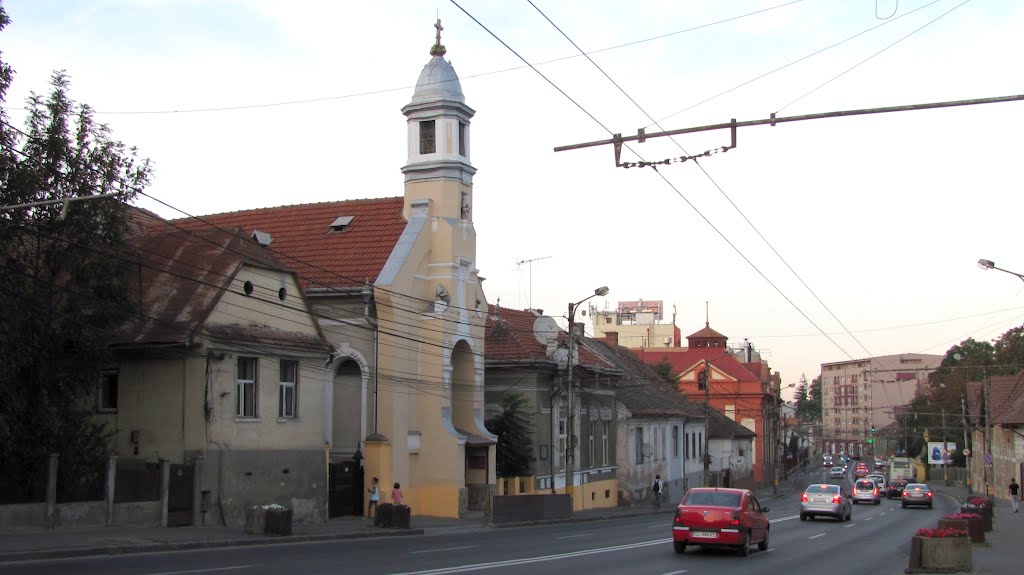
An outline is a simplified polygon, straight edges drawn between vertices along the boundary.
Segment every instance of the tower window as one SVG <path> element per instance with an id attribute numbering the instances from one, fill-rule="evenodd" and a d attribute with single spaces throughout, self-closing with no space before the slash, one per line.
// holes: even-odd
<path id="1" fill-rule="evenodd" d="M 436 152 L 436 146 L 435 123 L 434 119 L 429 121 L 423 121 L 419 122 L 419 139 L 420 143 L 419 150 L 420 154 L 431 154 Z"/>
<path id="2" fill-rule="evenodd" d="M 459 121 L 458 137 L 459 141 L 458 145 L 459 155 L 465 157 L 466 155 L 466 145 L 467 127 L 465 123 Z"/>

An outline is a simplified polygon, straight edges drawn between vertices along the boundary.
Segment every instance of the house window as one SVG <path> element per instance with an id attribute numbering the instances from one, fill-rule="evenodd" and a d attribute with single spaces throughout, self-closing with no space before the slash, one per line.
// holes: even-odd
<path id="1" fill-rule="evenodd" d="M 671 442 L 672 440 L 672 458 L 679 458 L 679 426 L 673 426 L 672 429 Z"/>
<path id="2" fill-rule="evenodd" d="M 115 372 L 103 374 L 100 381 L 98 391 L 98 412 L 117 412 L 118 386 L 118 374 Z"/>
<path id="3" fill-rule="evenodd" d="M 703 457 L 704 453 L 704 447 L 703 432 L 698 433 L 697 442 L 698 440 L 697 451 L 699 457 Z"/>
<path id="4" fill-rule="evenodd" d="M 253 418 L 257 417 L 257 358 L 239 357 L 237 361 L 236 396 L 236 416 Z"/>
<path id="5" fill-rule="evenodd" d="M 431 154 L 436 152 L 435 120 L 419 121 L 419 154 Z"/>
<path id="6" fill-rule="evenodd" d="M 603 421 L 602 424 L 603 429 L 602 432 L 602 465 L 607 466 L 609 463 L 609 445 L 610 421 Z"/>
<path id="7" fill-rule="evenodd" d="M 279 392 L 279 412 L 278 416 L 282 418 L 293 418 L 297 417 L 297 406 L 298 362 L 293 360 L 280 360 L 280 367 Z"/>
<path id="8" fill-rule="evenodd" d="M 644 439 L 643 441 L 643 427 L 638 427 L 635 432 L 636 442 L 636 463 L 641 465 L 644 461 L 643 450 Z"/>
<path id="9" fill-rule="evenodd" d="M 592 468 L 595 466 L 595 436 L 597 432 L 597 422 L 592 420 L 590 423 L 590 431 L 588 439 L 589 444 L 588 447 L 589 457 L 588 462 Z"/>
<path id="10" fill-rule="evenodd" d="M 458 143 L 459 151 L 459 155 L 465 157 L 466 155 L 466 147 L 467 127 L 465 123 L 459 121 L 459 128 L 458 132 L 459 144 Z"/>

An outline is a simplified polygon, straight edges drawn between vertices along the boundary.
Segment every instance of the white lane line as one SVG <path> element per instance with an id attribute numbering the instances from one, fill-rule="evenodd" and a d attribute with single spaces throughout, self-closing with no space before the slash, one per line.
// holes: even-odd
<path id="1" fill-rule="evenodd" d="M 772 519 L 768 522 L 771 523 L 775 523 L 788 520 L 796 519 L 800 516 L 798 515 L 792 515 L 794 516 L 790 516 Z"/>
<path id="2" fill-rule="evenodd" d="M 458 573 L 513 566 L 544 562 L 626 550 L 665 544 L 674 540 L 671 538 L 667 538 L 637 543 L 620 545 L 549 555 L 465 565 L 440 568 L 395 574 L 393 575 L 443 575 L 451 573 Z"/>
<path id="3" fill-rule="evenodd" d="M 848 528 L 852 527 L 856 525 L 855 523 L 851 523 L 844 526 L 844 528 Z"/>
<path id="4" fill-rule="evenodd" d="M 820 533 L 816 535 L 814 535 L 809 537 L 809 539 L 814 539 L 825 536 L 827 534 L 825 533 Z"/>
<path id="5" fill-rule="evenodd" d="M 677 570 L 679 571 L 674 571 L 662 574 L 660 575 L 678 575 L 689 572 L 686 570 Z"/>
<path id="6" fill-rule="evenodd" d="M 197 573 L 205 573 L 232 570 L 243 569 L 258 566 L 256 565 L 239 565 L 237 566 L 231 566 L 225 567 L 194 570 L 175 571 L 169 572 L 152 573 L 146 575 L 179 575 Z"/>
<path id="7" fill-rule="evenodd" d="M 418 551 L 413 551 L 410 553 L 415 554 L 430 553 L 446 551 L 455 550 L 474 548 L 476 546 L 459 546 L 455 547 L 443 548 L 424 550 Z"/>
<path id="8" fill-rule="evenodd" d="M 865 521 L 869 521 L 873 519 L 874 518 L 868 517 L 870 518 L 866 518 Z"/>
<path id="9" fill-rule="evenodd" d="M 563 536 L 557 537 L 557 539 L 565 539 L 582 537 L 589 536 L 593 535 L 593 533 L 582 533 L 584 534 L 579 534 Z"/>
<path id="10" fill-rule="evenodd" d="M 666 529 L 671 527 L 671 524 L 666 524 L 658 523 L 660 524 L 645 526 L 648 528 L 666 528 Z"/>

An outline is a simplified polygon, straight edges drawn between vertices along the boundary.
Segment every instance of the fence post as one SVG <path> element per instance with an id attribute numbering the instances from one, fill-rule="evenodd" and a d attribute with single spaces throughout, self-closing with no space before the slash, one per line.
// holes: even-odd
<path id="1" fill-rule="evenodd" d="M 202 487 L 203 483 L 202 478 L 203 464 L 204 458 L 201 454 L 197 454 L 193 460 L 193 486 L 192 509 L 192 525 L 197 526 L 202 525 Z"/>
<path id="2" fill-rule="evenodd" d="M 114 500 L 116 487 L 115 482 L 116 482 L 117 454 L 111 454 L 108 462 L 106 478 L 105 503 L 106 503 L 106 525 L 110 527 L 113 523 L 114 509 Z"/>
<path id="3" fill-rule="evenodd" d="M 161 474 L 161 485 L 160 500 L 161 504 L 160 519 L 160 523 L 161 527 L 168 527 L 169 486 L 170 479 L 169 460 L 161 458 L 159 461 Z"/>
<path id="4" fill-rule="evenodd" d="M 55 453 L 49 454 L 46 499 L 46 520 L 48 529 L 52 529 L 55 527 L 56 515 L 57 478 L 59 454 Z"/>

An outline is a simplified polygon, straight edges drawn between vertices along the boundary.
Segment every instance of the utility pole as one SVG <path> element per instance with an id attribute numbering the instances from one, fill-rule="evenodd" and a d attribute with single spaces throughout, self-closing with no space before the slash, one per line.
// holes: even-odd
<path id="1" fill-rule="evenodd" d="M 983 383 L 983 395 L 985 419 L 984 438 L 983 444 L 984 448 L 983 467 L 983 477 L 986 496 L 992 496 L 992 491 L 988 472 L 989 462 L 992 457 L 991 452 L 991 415 L 989 401 L 990 378 L 986 367 Z"/>
<path id="2" fill-rule="evenodd" d="M 703 452 L 703 486 L 708 488 L 710 476 L 710 454 L 708 453 L 709 439 L 709 420 L 710 380 L 711 372 L 710 365 L 710 361 L 706 360 L 703 372 L 698 375 L 698 383 L 703 375 L 703 381 L 705 396 L 704 408 L 705 426 Z"/>
<path id="3" fill-rule="evenodd" d="M 565 452 L 565 474 L 566 492 L 570 498 L 570 510 L 575 509 L 572 502 L 573 494 L 573 467 L 575 448 L 573 444 L 575 417 L 575 398 L 573 378 L 573 345 L 575 337 L 575 324 L 574 319 L 576 306 L 572 303 L 568 303 L 568 347 L 567 370 L 567 396 L 568 400 L 567 413 L 566 447 Z"/>
<path id="4" fill-rule="evenodd" d="M 945 483 L 948 487 L 950 484 L 947 465 L 948 456 L 947 452 L 946 427 L 946 415 L 944 407 L 942 410 L 942 425 L 943 443 L 942 456 L 943 474 Z"/>

